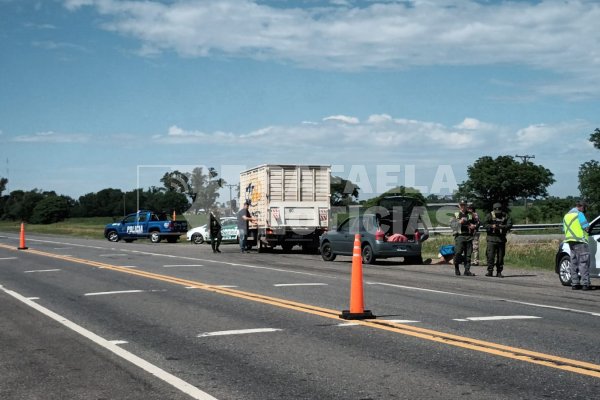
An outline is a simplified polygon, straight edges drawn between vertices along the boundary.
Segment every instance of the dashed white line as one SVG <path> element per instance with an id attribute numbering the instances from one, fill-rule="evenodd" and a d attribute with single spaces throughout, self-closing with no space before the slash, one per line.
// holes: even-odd
<path id="1" fill-rule="evenodd" d="M 278 287 L 282 287 L 301 286 L 327 286 L 327 284 L 323 283 L 295 283 L 293 284 L 274 284 L 273 286 Z"/>
<path id="2" fill-rule="evenodd" d="M 422 321 L 410 320 L 405 320 L 400 319 L 396 320 L 383 320 L 383 321 L 395 323 L 403 324 L 418 323 Z"/>
<path id="3" fill-rule="evenodd" d="M 168 268 L 185 267 L 201 267 L 204 265 L 200 264 L 174 264 L 170 265 L 163 265 L 163 268 Z"/>
<path id="4" fill-rule="evenodd" d="M 18 258 L 16 257 L 3 257 L 5 258 L 0 258 L 0 260 L 13 260 Z"/>
<path id="5" fill-rule="evenodd" d="M 257 328 L 255 329 L 233 330 L 226 331 L 206 332 L 198 335 L 197 337 L 209 337 L 216 336 L 235 335 L 246 334 L 259 333 L 263 333 L 281 331 L 281 329 L 269 328 Z"/>
<path id="6" fill-rule="evenodd" d="M 32 270 L 24 271 L 24 273 L 37 273 L 52 272 L 61 271 L 61 269 L 47 269 L 43 270 Z"/>
<path id="7" fill-rule="evenodd" d="M 122 291 L 113 291 L 101 292 L 87 293 L 83 295 L 86 296 L 97 296 L 104 295 L 121 294 L 136 293 L 140 293 L 147 292 L 144 290 L 124 290 Z"/>
<path id="8" fill-rule="evenodd" d="M 128 342 L 123 340 L 113 340 L 109 341 L 109 342 L 115 345 L 119 345 L 128 344 Z"/>
<path id="9" fill-rule="evenodd" d="M 23 303 L 81 335 L 89 339 L 98 345 L 112 352 L 118 356 L 146 371 L 191 397 L 198 400 L 217 400 L 216 398 L 175 376 L 163 370 L 143 359 L 125 350 L 105 339 L 50 310 L 32 301 L 13 291 L 5 289 L 1 284 L 0 289 Z"/>
<path id="10" fill-rule="evenodd" d="M 462 319 L 453 319 L 456 321 L 491 321 L 508 320 L 512 320 L 535 319 L 541 319 L 541 317 L 535 316 L 530 316 L 514 315 L 512 316 L 498 316 L 476 317 L 469 317 Z"/>

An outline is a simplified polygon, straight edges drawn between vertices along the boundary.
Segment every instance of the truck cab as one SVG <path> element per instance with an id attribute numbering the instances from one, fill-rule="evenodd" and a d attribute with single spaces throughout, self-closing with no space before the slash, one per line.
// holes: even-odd
<path id="1" fill-rule="evenodd" d="M 159 243 L 164 237 L 169 243 L 173 243 L 178 240 L 180 235 L 184 234 L 187 230 L 187 223 L 185 220 L 181 221 L 174 221 L 170 219 L 166 213 L 161 213 L 145 210 L 142 210 L 128 215 L 120 221 L 106 225 L 104 232 L 104 236 L 111 242 L 116 242 L 122 239 L 126 242 L 131 242 L 139 238 L 149 238 L 152 243 Z"/>

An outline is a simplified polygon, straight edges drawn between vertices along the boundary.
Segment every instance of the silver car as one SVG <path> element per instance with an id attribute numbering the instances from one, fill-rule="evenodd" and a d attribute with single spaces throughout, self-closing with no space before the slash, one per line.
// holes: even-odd
<path id="1" fill-rule="evenodd" d="M 600 277 L 600 251 L 598 251 L 598 242 L 600 242 L 600 216 L 594 219 L 590 224 L 589 235 L 590 265 L 590 278 L 596 278 Z M 570 269 L 571 261 L 569 245 L 565 242 L 561 242 L 558 249 L 555 260 L 555 271 L 558 275 L 560 281 L 562 285 L 569 286 L 571 285 L 571 274 Z"/>

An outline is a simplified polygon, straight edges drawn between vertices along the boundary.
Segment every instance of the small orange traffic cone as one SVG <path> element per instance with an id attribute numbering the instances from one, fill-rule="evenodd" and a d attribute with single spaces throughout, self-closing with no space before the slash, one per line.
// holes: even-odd
<path id="1" fill-rule="evenodd" d="M 360 234 L 355 234 L 352 262 L 351 284 L 350 303 L 350 310 L 343 310 L 340 317 L 344 319 L 373 319 L 377 317 L 369 310 L 364 310 L 363 283 L 362 262 Z"/>
<path id="2" fill-rule="evenodd" d="M 173 210 L 172 219 L 174 221 L 176 221 L 176 212 L 177 211 Z"/>
<path id="3" fill-rule="evenodd" d="M 24 250 L 28 249 L 25 244 L 25 227 L 23 222 L 21 223 L 20 238 L 20 244 L 18 248 L 20 250 Z"/>

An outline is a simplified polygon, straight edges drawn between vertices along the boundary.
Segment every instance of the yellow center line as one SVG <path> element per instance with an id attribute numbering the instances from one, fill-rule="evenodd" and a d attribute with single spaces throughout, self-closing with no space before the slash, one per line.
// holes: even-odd
<path id="1" fill-rule="evenodd" d="M 358 324 L 369 327 L 463 348 L 558 369 L 584 375 L 600 378 L 600 365 L 519 348 L 452 334 L 383 320 L 353 320 Z M 139 270 L 130 269 L 96 261 L 44 252 L 29 248 L 26 252 L 33 254 L 115 271 L 184 286 L 197 288 L 203 290 L 298 311 L 336 320 L 340 320 L 340 311 L 249 292 L 215 286 L 201 282 Z M 18 250 L 14 247 L 0 244 L 2 249 Z"/>

